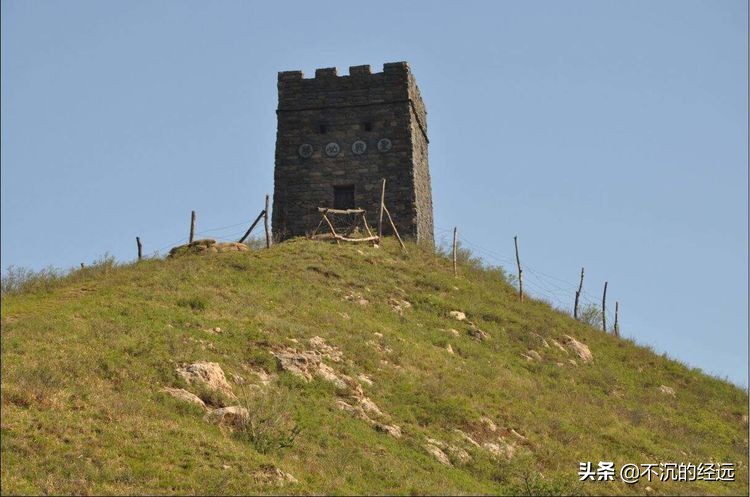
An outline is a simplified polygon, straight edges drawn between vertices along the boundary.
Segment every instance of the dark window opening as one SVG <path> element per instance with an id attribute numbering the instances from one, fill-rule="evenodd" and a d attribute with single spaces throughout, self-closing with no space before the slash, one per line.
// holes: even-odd
<path id="1" fill-rule="evenodd" d="M 327 125 L 323 124 L 322 123 L 319 127 L 319 133 L 322 134 L 326 134 L 328 130 L 328 129 Z"/>
<path id="2" fill-rule="evenodd" d="M 364 125 L 364 130 L 368 132 L 371 131 L 372 131 L 372 123 L 370 122 L 365 122 Z"/>
<path id="3" fill-rule="evenodd" d="M 351 209 L 355 208 L 354 187 L 353 185 L 347 185 L 345 186 L 334 186 L 334 209 Z"/>

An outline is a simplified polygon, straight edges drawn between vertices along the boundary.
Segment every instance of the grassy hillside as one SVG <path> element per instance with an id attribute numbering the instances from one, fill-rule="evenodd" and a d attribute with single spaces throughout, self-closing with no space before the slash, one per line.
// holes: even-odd
<path id="1" fill-rule="evenodd" d="M 382 247 L 335 245 L 298 240 L 260 251 L 191 255 L 119 266 L 105 262 L 54 281 L 4 295 L 2 307 L 2 493 L 103 494 L 237 493 L 566 494 L 747 494 L 747 394 L 742 390 L 622 339 L 599 332 L 533 299 L 520 304 L 500 271 L 462 264 L 459 278 L 454 278 L 449 260 L 412 245 L 405 256 L 390 239 Z M 578 463 L 614 460 L 615 464 L 734 462 L 737 482 L 643 482 L 629 486 L 620 482 L 578 482 Z M 230 391 L 220 391 L 180 376 L 175 369 L 196 362 L 216 362 L 225 373 Z M 204 419 L 209 410 L 233 405 L 245 406 L 250 414 L 216 424 Z M 170 396 L 163 387 L 182 388 L 202 398 L 208 409 Z M 594 360 L 584 363 L 567 335 L 588 346 Z"/>

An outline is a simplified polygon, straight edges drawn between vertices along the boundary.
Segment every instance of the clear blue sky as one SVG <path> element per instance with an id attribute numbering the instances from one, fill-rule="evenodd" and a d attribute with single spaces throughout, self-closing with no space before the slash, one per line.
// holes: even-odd
<path id="1" fill-rule="evenodd" d="M 335 66 L 345 75 L 349 66 L 407 60 L 415 73 L 428 109 L 435 220 L 439 235 L 458 225 L 462 238 L 490 262 L 507 264 L 513 258 L 513 236 L 518 234 L 529 292 L 569 308 L 581 265 L 586 267 L 585 291 L 598 302 L 604 281 L 609 281 L 609 302 L 620 301 L 623 334 L 708 372 L 747 386 L 748 282 L 747 2 L 743 1 L 358 2 L 146 1 L 108 2 L 3 0 L 2 4 L 2 266 L 71 268 L 108 252 L 123 261 L 135 258 L 135 236 L 140 236 L 148 253 L 187 237 L 190 209 L 197 210 L 199 231 L 252 221 L 273 186 L 277 70 L 301 70 L 311 76 L 315 68 Z M 206 233 L 229 238 L 243 231 L 244 225 Z"/>

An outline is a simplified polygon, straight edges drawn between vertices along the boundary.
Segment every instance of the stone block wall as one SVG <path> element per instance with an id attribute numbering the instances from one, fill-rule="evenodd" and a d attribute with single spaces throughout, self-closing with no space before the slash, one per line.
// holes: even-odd
<path id="1" fill-rule="evenodd" d="M 348 76 L 338 76 L 336 68 L 318 69 L 314 78 L 304 78 L 300 71 L 280 72 L 278 78 L 279 98 L 272 223 L 275 236 L 285 238 L 304 235 L 314 229 L 321 218 L 316 207 L 334 207 L 334 186 L 354 186 L 355 207 L 366 209 L 370 226 L 377 226 L 381 178 L 387 178 L 386 203 L 402 236 L 433 243 L 432 205 L 427 150 L 426 112 L 414 78 L 405 62 L 385 64 L 381 73 L 372 73 L 369 66 L 350 67 Z"/>

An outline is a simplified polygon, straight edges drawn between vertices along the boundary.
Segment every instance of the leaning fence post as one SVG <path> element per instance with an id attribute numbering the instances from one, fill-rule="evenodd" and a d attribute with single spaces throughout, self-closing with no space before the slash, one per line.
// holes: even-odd
<path id="1" fill-rule="evenodd" d="M 196 215 L 195 211 L 191 211 L 191 225 L 189 237 L 189 243 L 193 243 L 194 239 L 196 224 Z"/>
<path id="2" fill-rule="evenodd" d="M 605 333 L 606 331 L 606 299 L 607 287 L 608 283 L 606 282 L 605 281 L 604 287 L 602 303 L 602 328 Z"/>
<path id="3" fill-rule="evenodd" d="M 265 197 L 265 206 L 264 223 L 266 240 L 266 244 L 267 248 L 270 248 L 272 244 L 271 236 L 269 226 L 268 214 L 269 210 L 269 197 L 268 193 Z"/>
<path id="4" fill-rule="evenodd" d="M 138 260 L 141 260 L 142 258 L 142 245 L 139 237 L 136 237 L 137 246 Z"/>
<path id="5" fill-rule="evenodd" d="M 251 233 L 254 228 L 256 225 L 265 214 L 266 210 L 263 210 L 256 218 L 249 228 L 238 242 L 239 243 L 243 243 Z"/>
<path id="6" fill-rule="evenodd" d="M 519 253 L 518 249 L 517 236 L 514 236 L 515 251 L 518 271 L 519 293 L 519 298 L 522 303 L 523 301 L 523 296 L 522 275 L 522 271 L 520 263 Z"/>
<path id="7" fill-rule="evenodd" d="M 391 227 L 395 234 L 403 252 L 406 252 L 406 248 L 405 245 L 402 240 L 390 213 L 388 209 L 384 205 L 384 210 L 389 220 Z"/>
<path id="8" fill-rule="evenodd" d="M 582 266 L 580 280 L 578 290 L 577 290 L 575 295 L 574 312 L 574 319 L 578 320 L 578 311 L 579 299 L 581 294 L 583 281 L 584 277 L 584 269 Z"/>

